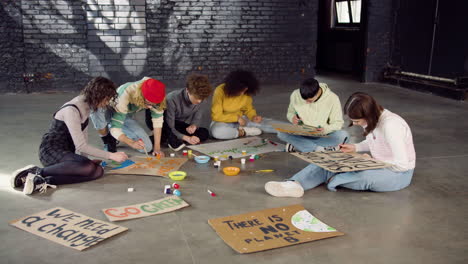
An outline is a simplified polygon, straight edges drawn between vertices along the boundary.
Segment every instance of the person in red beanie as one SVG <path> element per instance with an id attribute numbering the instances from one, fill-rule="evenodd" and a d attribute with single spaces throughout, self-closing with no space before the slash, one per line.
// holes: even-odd
<path id="1" fill-rule="evenodd" d="M 152 154 L 164 156 L 164 152 L 162 152 L 160 144 L 163 121 L 163 114 L 166 107 L 165 92 L 165 85 L 161 81 L 144 76 L 142 80 L 126 83 L 117 88 L 118 96 L 115 103 L 111 109 L 99 109 L 91 114 L 91 120 L 101 136 L 106 148 L 111 152 L 115 152 L 117 140 L 125 143 L 131 147 L 141 152 L 150 151 L 152 148 Z M 151 119 L 153 126 L 154 143 L 150 138 L 143 128 L 137 122 L 134 118 L 134 114 L 148 108 L 151 112 Z"/>

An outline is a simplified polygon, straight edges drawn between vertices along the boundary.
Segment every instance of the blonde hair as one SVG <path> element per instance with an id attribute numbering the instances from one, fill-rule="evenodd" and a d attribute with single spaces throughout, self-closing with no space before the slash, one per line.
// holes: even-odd
<path id="1" fill-rule="evenodd" d="M 146 107 L 145 103 L 145 99 L 141 91 L 142 83 L 141 83 L 138 88 L 137 88 L 135 93 L 131 94 L 131 102 L 137 106 L 141 108 L 145 108 Z M 166 98 L 164 98 L 164 100 L 156 106 L 154 108 L 159 111 L 163 111 L 167 108 L 166 105 Z"/>

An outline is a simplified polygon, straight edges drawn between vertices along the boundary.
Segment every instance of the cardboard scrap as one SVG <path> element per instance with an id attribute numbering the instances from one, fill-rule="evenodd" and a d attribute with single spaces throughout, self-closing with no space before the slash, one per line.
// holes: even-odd
<path id="1" fill-rule="evenodd" d="M 284 151 L 284 145 L 279 143 L 274 142 L 257 137 L 247 137 L 243 138 L 212 143 L 205 143 L 205 144 L 186 146 L 189 148 L 202 153 L 209 156 L 213 157 L 217 156 L 222 160 L 226 160 L 231 156 L 234 158 L 246 157 L 247 156 L 271 152 Z M 243 149 L 246 152 L 243 155 Z"/>
<path id="2" fill-rule="evenodd" d="M 312 215 L 301 205 L 290 206 L 268 209 L 244 214 L 207 220 L 210 225 L 224 241 L 228 245 L 239 253 L 250 253 L 293 245 L 321 239 L 344 235 L 344 234 L 325 224 Z"/>
<path id="3" fill-rule="evenodd" d="M 120 221 L 150 216 L 154 215 L 161 214 L 173 211 L 189 206 L 184 200 L 177 196 L 173 195 L 174 196 L 169 196 L 162 199 L 133 205 L 112 208 L 102 209 L 102 210 L 106 217 L 111 221 Z"/>
<path id="4" fill-rule="evenodd" d="M 338 151 L 330 151 L 328 152 L 302 152 L 290 153 L 293 155 L 306 161 L 321 167 L 326 170 L 337 173 L 366 170 L 377 169 L 393 166 L 387 163 L 370 158 L 364 157 L 360 154 L 356 153 L 345 153 Z"/>
<path id="5" fill-rule="evenodd" d="M 23 230 L 65 246 L 81 251 L 117 234 L 129 230 L 126 228 L 99 220 L 80 214 L 68 210 L 60 207 L 57 207 L 44 211 L 10 222 L 11 225 Z"/>
<path id="6" fill-rule="evenodd" d="M 150 158 L 144 157 L 131 157 L 134 163 L 124 167 L 120 166 L 116 168 L 109 167 L 106 173 L 111 174 L 128 174 L 137 175 L 158 176 L 167 177 L 170 172 L 179 170 L 179 168 L 189 159 L 185 158 L 166 158 L 148 157 Z"/>
<path id="7" fill-rule="evenodd" d="M 280 123 L 274 123 L 270 125 L 276 130 L 284 133 L 298 135 L 302 136 L 319 137 L 329 137 L 325 134 L 322 134 L 321 131 L 317 131 L 316 127 L 301 125 L 288 124 Z"/>

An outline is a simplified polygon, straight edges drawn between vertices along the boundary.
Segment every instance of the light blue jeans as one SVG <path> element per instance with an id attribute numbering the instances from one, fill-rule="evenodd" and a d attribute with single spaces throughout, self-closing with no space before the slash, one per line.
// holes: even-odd
<path id="1" fill-rule="evenodd" d="M 348 132 L 344 130 L 339 130 L 328 134 L 328 137 L 313 137 L 296 135 L 279 132 L 277 133 L 278 138 L 284 141 L 293 145 L 298 151 L 303 152 L 312 152 L 316 150 L 317 146 L 327 147 L 330 146 L 336 146 L 343 143 L 343 141 L 346 137 L 350 138 Z"/>
<path id="2" fill-rule="evenodd" d="M 153 145 L 148 135 L 144 129 L 138 123 L 133 117 L 134 115 L 128 114 L 125 120 L 122 128 L 122 132 L 129 138 L 135 141 L 142 139 L 148 152 L 153 149 Z M 110 129 L 110 123 L 112 115 L 114 111 L 112 109 L 104 108 L 100 108 L 95 111 L 91 111 L 90 118 L 96 130 L 98 130 L 106 128 Z M 139 152 L 144 153 L 144 150 L 138 150 Z"/>
<path id="3" fill-rule="evenodd" d="M 340 173 L 334 173 L 326 170 L 314 164 L 310 164 L 302 170 L 289 179 L 299 182 L 306 191 L 326 182 L 328 190 L 335 191 L 337 186 L 355 190 L 368 190 L 378 192 L 384 192 L 401 190 L 409 185 L 413 175 L 414 169 L 403 172 L 395 172 L 386 168 L 380 169 L 359 171 Z"/>
<path id="4" fill-rule="evenodd" d="M 212 136 L 217 139 L 233 139 L 239 137 L 238 133 L 239 123 L 236 122 L 232 123 L 228 123 L 212 121 L 210 128 L 210 132 Z M 246 127 L 254 127 L 259 128 L 262 132 L 267 133 L 274 133 L 278 132 L 271 126 L 271 123 L 285 123 L 285 122 L 274 120 L 270 118 L 263 118 L 261 123 L 250 122 L 252 121 L 247 122 Z"/>

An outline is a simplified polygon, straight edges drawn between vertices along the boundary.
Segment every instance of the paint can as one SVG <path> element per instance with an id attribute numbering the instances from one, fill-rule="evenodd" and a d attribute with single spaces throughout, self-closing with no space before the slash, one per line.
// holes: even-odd
<path id="1" fill-rule="evenodd" d="M 245 164 L 246 163 L 246 159 L 244 158 L 241 159 L 241 164 Z"/>
<path id="2" fill-rule="evenodd" d="M 171 157 L 175 157 L 175 153 L 171 153 L 170 156 Z"/>
<path id="3" fill-rule="evenodd" d="M 187 150 L 183 150 L 183 156 L 187 156 L 188 154 Z"/>
<path id="4" fill-rule="evenodd" d="M 171 194 L 171 186 L 169 185 L 165 185 L 164 188 L 164 194 Z"/>
<path id="5" fill-rule="evenodd" d="M 242 150 L 242 154 L 243 156 L 247 155 L 247 154 L 246 150 Z"/>

